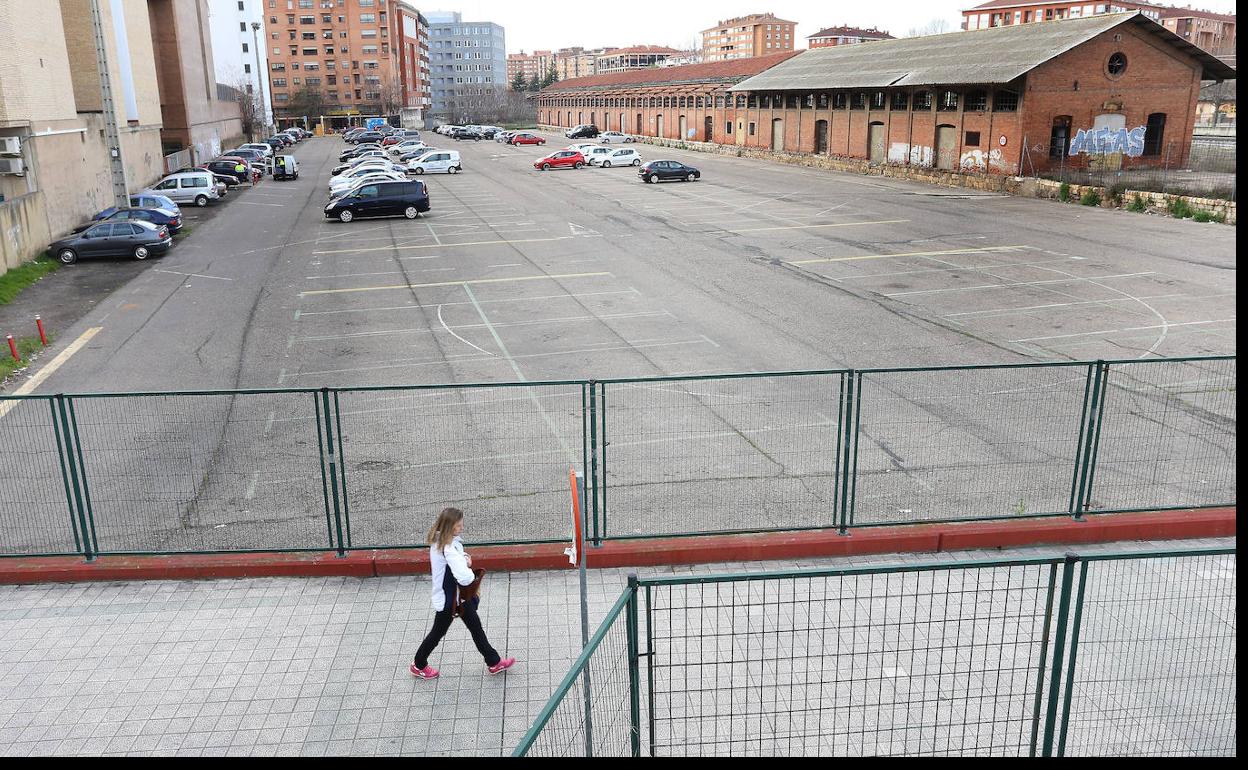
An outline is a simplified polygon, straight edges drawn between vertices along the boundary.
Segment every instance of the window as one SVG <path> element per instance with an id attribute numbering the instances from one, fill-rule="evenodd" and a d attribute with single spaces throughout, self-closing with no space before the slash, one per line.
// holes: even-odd
<path id="1" fill-rule="evenodd" d="M 931 109 L 932 105 L 932 94 L 928 91 L 919 91 L 914 94 L 912 105 L 912 110 L 917 111 L 926 111 Z"/>
<path id="2" fill-rule="evenodd" d="M 847 106 L 847 93 L 843 91 L 838 91 L 833 93 L 832 98 L 833 109 L 845 109 Z"/>
<path id="3" fill-rule="evenodd" d="M 851 99 L 851 109 L 857 110 L 866 109 L 867 103 L 867 96 L 865 92 L 853 92 Z"/>
<path id="4" fill-rule="evenodd" d="M 246 32 L 246 23 L 244 22 L 240 22 L 240 32 Z"/>
<path id="5" fill-rule="evenodd" d="M 286 78 L 274 78 L 271 84 L 275 87 L 287 87 L 287 82 Z"/>
<path id="6" fill-rule="evenodd" d="M 870 108 L 874 110 L 881 110 L 885 108 L 886 102 L 886 95 L 884 91 L 876 91 L 871 94 Z"/>
<path id="7" fill-rule="evenodd" d="M 980 146 L 981 136 L 981 132 L 977 131 L 967 131 L 965 134 L 965 140 L 964 144 L 967 146 L 971 146 L 976 147 Z"/>
<path id="8" fill-rule="evenodd" d="M 987 92 L 982 90 L 975 90 L 967 93 L 964 109 L 967 111 L 976 111 L 981 112 L 987 110 L 988 100 Z"/>
<path id="9" fill-rule="evenodd" d="M 891 96 L 891 109 L 899 111 L 907 109 L 909 105 L 908 93 L 904 91 L 894 91 Z"/>
<path id="10" fill-rule="evenodd" d="M 937 104 L 938 111 L 955 111 L 958 109 L 959 95 L 956 91 L 946 90 L 940 93 L 939 100 Z"/>
<path id="11" fill-rule="evenodd" d="M 1009 90 L 999 90 L 994 93 L 993 104 L 993 110 L 1000 112 L 1012 112 L 1017 111 L 1019 101 L 1019 97 L 1017 92 Z"/>
<path id="12" fill-rule="evenodd" d="M 748 135 L 753 137 L 756 133 L 756 125 L 754 122 L 750 122 L 748 126 Z"/>
<path id="13" fill-rule="evenodd" d="M 730 120 L 725 122 L 725 132 L 728 136 L 733 134 L 733 122 Z"/>
<path id="14" fill-rule="evenodd" d="M 1124 53 L 1120 52 L 1115 52 L 1109 56 L 1106 66 L 1106 70 L 1110 76 L 1115 78 L 1121 76 L 1127 67 L 1127 59 Z"/>

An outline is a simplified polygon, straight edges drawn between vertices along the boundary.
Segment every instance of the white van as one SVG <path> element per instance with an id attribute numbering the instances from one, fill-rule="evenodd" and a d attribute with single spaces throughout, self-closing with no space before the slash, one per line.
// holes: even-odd
<path id="1" fill-rule="evenodd" d="M 273 175 L 274 180 L 287 179 L 298 180 L 299 170 L 296 158 L 292 155 L 278 155 L 275 160 Z"/>
<path id="2" fill-rule="evenodd" d="M 418 174 L 444 172 L 452 174 L 462 171 L 461 157 L 459 151 L 436 150 L 427 153 L 412 161 L 408 165 L 408 170 L 413 173 Z"/>
<path id="3" fill-rule="evenodd" d="M 209 201 L 218 200 L 220 196 L 213 174 L 208 171 L 187 171 L 166 176 L 150 189 L 171 199 L 177 203 L 192 203 L 200 207 L 207 206 Z"/>

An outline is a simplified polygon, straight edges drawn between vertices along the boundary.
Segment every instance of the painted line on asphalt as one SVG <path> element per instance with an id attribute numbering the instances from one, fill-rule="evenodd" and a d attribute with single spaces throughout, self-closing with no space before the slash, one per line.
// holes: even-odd
<path id="1" fill-rule="evenodd" d="M 1015 251 L 1030 248 L 1024 245 L 1003 245 L 1000 246 L 928 251 L 922 251 L 888 254 L 875 254 L 811 259 L 791 261 L 786 264 L 799 265 L 888 258 L 905 257 L 920 257 Z"/>
<path id="2" fill-rule="evenodd" d="M 352 293 L 391 290 L 409 290 L 413 289 L 473 285 L 495 283 L 518 282 L 611 276 L 611 272 L 590 272 L 586 273 L 528 276 L 509 278 L 475 279 L 456 281 L 437 282 L 420 284 L 408 284 L 368 287 L 316 290 L 300 292 L 299 296 Z"/>
<path id="3" fill-rule="evenodd" d="M 912 295 L 930 294 L 987 289 L 993 289 L 1061 283 L 1067 283 L 1155 275 L 1155 271 L 1148 272 L 1095 276 L 1063 278 L 1038 281 L 982 285 L 902 292 L 881 295 L 889 297 Z"/>
<path id="4" fill-rule="evenodd" d="M 455 324 L 454 329 L 488 329 L 509 328 L 563 323 L 672 316 L 670 312 L 665 310 L 597 315 L 570 316 L 498 323 L 492 322 L 476 324 Z M 434 328 L 412 328 L 404 329 L 378 330 L 338 334 L 301 337 L 291 339 L 298 342 L 315 342 L 405 334 L 430 334 L 439 331 Z M 438 304 L 438 319 L 443 329 L 462 340 L 442 318 L 441 313 L 442 304 Z M 719 345 L 706 338 L 715 348 Z M 474 305 L 480 310 L 479 302 Z"/>
<path id="5" fill-rule="evenodd" d="M 172 274 L 183 276 L 204 278 L 227 281 L 233 281 L 236 279 L 201 274 L 182 272 L 164 269 L 153 269 L 153 272 Z"/>
<path id="6" fill-rule="evenodd" d="M 941 317 L 948 318 L 981 315 L 1002 314 L 1006 315 L 1016 313 L 1092 304 L 1102 304 L 1183 297 L 1187 297 L 1192 300 L 1201 299 L 1201 297 L 1191 297 L 1182 293 L 1137 297 L 1124 297 L 1061 303 L 1056 303 L 1008 308 L 997 308 L 946 314 Z M 1215 296 L 1230 296 L 1228 295 L 1211 295 Z"/>
<path id="7" fill-rule="evenodd" d="M 905 223 L 911 221 L 907 219 L 897 219 L 893 220 L 881 220 L 856 222 L 807 225 L 780 226 L 759 228 L 739 229 L 724 228 L 730 232 L 744 233 L 785 230 L 806 229 L 837 228 L 841 227 L 875 225 Z"/>
<path id="8" fill-rule="evenodd" d="M 380 251 L 391 251 L 399 249 L 423 249 L 461 247 L 504 244 L 514 244 L 548 242 L 572 240 L 599 236 L 583 235 L 579 236 L 562 236 L 547 238 L 523 239 L 503 239 L 499 240 L 436 244 L 409 246 L 397 246 L 376 248 L 323 251 L 313 252 L 314 255 L 350 254 Z"/>
<path id="9" fill-rule="evenodd" d="M 499 299 L 478 300 L 479 304 L 489 304 L 517 302 L 542 301 L 560 299 L 573 299 L 596 296 L 624 294 L 641 295 L 637 289 L 631 289 L 624 290 L 564 294 L 556 295 L 544 295 L 532 297 L 505 298 Z M 414 304 L 397 306 L 387 306 L 372 308 L 353 308 L 325 311 L 302 312 L 299 316 L 310 316 L 333 315 L 348 313 L 366 313 L 405 310 L 424 310 L 425 306 Z M 470 305 L 471 302 L 442 302 L 440 306 Z"/>
<path id="10" fill-rule="evenodd" d="M 102 327 L 91 327 L 86 330 L 75 340 L 25 383 L 14 391 L 12 395 L 19 396 L 30 394 L 80 350 L 104 328 Z M 6 415 L 21 402 L 15 401 L 0 402 L 0 418 Z"/>
<path id="11" fill-rule="evenodd" d="M 1186 326 L 1206 325 L 1220 323 L 1235 322 L 1236 318 L 1178 323 L 1173 323 L 1158 325 L 1131 327 L 1057 335 L 1044 336 L 1011 340 L 1009 342 L 1027 342 L 1069 338 L 1074 337 L 1104 334 L 1109 334 L 1133 331 L 1143 331 Z"/>

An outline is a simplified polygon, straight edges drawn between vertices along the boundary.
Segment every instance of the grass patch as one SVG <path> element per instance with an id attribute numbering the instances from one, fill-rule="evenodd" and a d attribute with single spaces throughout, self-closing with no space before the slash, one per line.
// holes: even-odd
<path id="1" fill-rule="evenodd" d="M 0 276 L 0 305 L 7 304 L 13 301 L 21 291 L 38 281 L 42 277 L 60 268 L 60 263 L 47 257 L 46 251 L 38 257 L 32 261 L 10 270 Z"/>
<path id="2" fill-rule="evenodd" d="M 31 356 L 36 352 L 43 349 L 42 343 L 38 337 L 24 337 L 16 340 L 19 356 L 23 359 L 20 363 L 13 360 L 10 352 L 5 344 L 0 357 L 0 382 L 4 381 L 16 371 L 29 365 Z M 51 336 L 48 341 L 51 343 Z"/>
<path id="3" fill-rule="evenodd" d="M 1125 184 L 1118 182 L 1108 187 L 1106 193 L 1109 200 L 1116 206 L 1121 206 L 1126 188 Z"/>
<path id="4" fill-rule="evenodd" d="M 1063 181 L 1059 187 L 1058 195 L 1058 199 L 1063 202 L 1068 202 L 1071 198 L 1071 188 L 1070 184 Z"/>
<path id="5" fill-rule="evenodd" d="M 190 225 L 183 225 L 183 227 L 176 233 L 172 236 L 175 242 L 180 241 L 188 237 L 194 231 L 194 227 Z"/>
<path id="6" fill-rule="evenodd" d="M 1226 219 L 1225 214 L 1219 213 L 1213 213 L 1203 210 L 1194 212 L 1193 221 L 1202 223 L 1209 222 L 1225 223 Z"/>
<path id="7" fill-rule="evenodd" d="M 1140 195 L 1136 194 L 1132 198 L 1131 202 L 1127 205 L 1127 210 L 1136 213 L 1142 213 L 1146 211 L 1147 207 L 1143 199 Z"/>
<path id="8" fill-rule="evenodd" d="M 1096 207 L 1101 205 L 1102 199 L 1098 191 L 1094 188 L 1090 188 L 1085 190 L 1080 198 L 1080 204 L 1086 206 Z"/>
<path id="9" fill-rule="evenodd" d="M 1197 212 L 1182 198 L 1178 197 L 1173 197 L 1168 206 L 1168 211 L 1172 217 L 1182 219 L 1194 217 Z"/>

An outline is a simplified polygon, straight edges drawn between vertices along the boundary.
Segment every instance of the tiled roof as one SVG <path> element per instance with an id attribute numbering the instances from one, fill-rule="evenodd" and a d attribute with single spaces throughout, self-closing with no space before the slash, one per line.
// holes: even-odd
<path id="1" fill-rule="evenodd" d="M 666 68 L 650 68 L 576 78 L 557 82 L 546 88 L 544 92 L 628 86 L 656 85 L 708 81 L 736 80 L 758 74 L 791 58 L 802 52 L 790 51 L 767 56 L 705 63 Z"/>
<path id="2" fill-rule="evenodd" d="M 876 29 L 867 29 L 845 26 L 841 26 L 822 29 L 816 33 L 808 36 L 808 39 L 832 36 L 851 36 L 874 37 L 885 39 L 893 39 L 893 36 L 886 32 Z"/>

